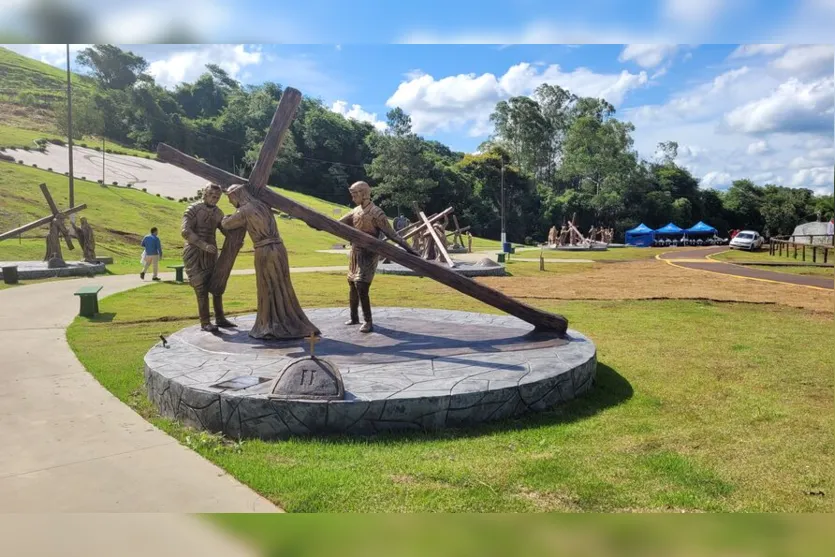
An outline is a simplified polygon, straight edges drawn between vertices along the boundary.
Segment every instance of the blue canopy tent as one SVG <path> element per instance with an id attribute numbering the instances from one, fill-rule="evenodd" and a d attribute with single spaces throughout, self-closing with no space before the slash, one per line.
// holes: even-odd
<path id="1" fill-rule="evenodd" d="M 679 236 L 684 234 L 684 230 L 671 222 L 663 227 L 655 230 L 655 235 L 674 235 Z"/>
<path id="2" fill-rule="evenodd" d="M 647 247 L 652 246 L 655 235 L 655 231 L 642 223 L 638 226 L 625 232 L 625 240 L 627 245 L 642 247 Z"/>
<path id="3" fill-rule="evenodd" d="M 687 235 L 715 235 L 718 231 L 713 226 L 708 225 L 701 221 L 698 222 L 698 223 L 684 231 Z"/>

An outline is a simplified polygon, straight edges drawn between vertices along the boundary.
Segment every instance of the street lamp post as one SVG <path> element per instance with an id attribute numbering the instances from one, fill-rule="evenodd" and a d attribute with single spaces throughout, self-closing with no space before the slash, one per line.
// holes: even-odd
<path id="1" fill-rule="evenodd" d="M 505 215 L 504 183 L 504 165 L 502 162 L 501 171 L 501 238 L 502 248 L 504 249 L 506 242 Z"/>
<path id="2" fill-rule="evenodd" d="M 72 120 L 71 78 L 70 61 L 70 46 L 68 43 L 66 46 L 67 70 L 67 79 L 68 127 L 68 140 L 69 174 L 69 208 L 74 207 L 74 187 L 73 164 L 73 143 Z M 72 221 L 75 222 L 75 215 L 71 215 Z"/>

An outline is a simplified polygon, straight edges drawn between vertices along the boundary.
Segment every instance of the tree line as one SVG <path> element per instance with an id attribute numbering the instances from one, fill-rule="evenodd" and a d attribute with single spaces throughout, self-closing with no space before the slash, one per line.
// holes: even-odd
<path id="1" fill-rule="evenodd" d="M 615 118 L 615 108 L 603 99 L 579 97 L 559 86 L 544 84 L 531 97 L 519 96 L 498 103 L 491 116 L 494 131 L 475 154 L 464 154 L 414 133 L 409 116 L 398 107 L 388 112 L 386 132 L 377 131 L 372 124 L 349 119 L 330 110 L 320 99 L 304 97 L 273 168 L 270 183 L 339 203 L 348 203 L 347 186 L 359 179 L 371 183 L 376 200 L 391 216 L 400 212 L 412 218 L 415 205 L 430 214 L 451 206 L 477 236 L 499 237 L 503 183 L 508 240 L 529 243 L 546 240 L 548 229 L 576 215 L 580 230 L 593 226 L 613 226 L 617 236 L 641 222 L 655 228 L 672 221 L 686 228 L 701 219 L 722 231 L 748 227 L 769 235 L 791 234 L 795 225 L 819 216 L 828 220 L 834 213 L 832 196 L 815 196 L 812 191 L 736 180 L 726 192 L 699 188 L 698 179 L 675 162 L 678 146 L 675 141 L 661 143 L 657 160 L 642 160 L 633 147 L 633 124 Z M 112 45 L 95 45 L 78 53 L 76 62 L 87 69 L 97 84 L 90 93 L 73 97 L 74 136 L 101 135 L 128 146 L 153 151 L 161 141 L 226 170 L 245 175 L 254 163 L 284 88 L 278 82 L 244 86 L 217 65 L 208 64 L 204 73 L 192 83 L 182 83 L 170 90 L 154 82 L 145 59 Z M 57 116 L 57 124 L 66 131 L 66 109 Z"/>

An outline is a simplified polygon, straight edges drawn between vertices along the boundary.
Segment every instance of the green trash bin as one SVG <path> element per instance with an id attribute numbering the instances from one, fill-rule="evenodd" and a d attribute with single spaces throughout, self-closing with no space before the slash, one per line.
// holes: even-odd
<path id="1" fill-rule="evenodd" d="M 14 266 L 6 266 L 2 267 L 3 279 L 4 283 L 10 285 L 17 284 L 19 280 L 18 268 L 15 264 Z"/>

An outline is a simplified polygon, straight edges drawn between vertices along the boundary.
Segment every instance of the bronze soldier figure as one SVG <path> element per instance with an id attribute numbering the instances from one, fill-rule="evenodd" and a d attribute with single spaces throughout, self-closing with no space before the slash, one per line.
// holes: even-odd
<path id="1" fill-rule="evenodd" d="M 373 326 L 369 292 L 379 259 L 379 255 L 373 251 L 356 246 L 352 242 L 349 258 L 348 280 L 349 284 L 350 319 L 345 325 L 354 325 L 359 324 L 358 310 L 361 303 L 364 320 L 359 332 L 366 333 L 373 331 Z M 420 256 L 390 225 L 384 212 L 372 202 L 370 186 L 365 182 L 360 181 L 353 184 L 349 189 L 353 201 L 356 205 L 353 211 L 341 218 L 340 222 L 351 226 L 376 238 L 383 234 L 413 255 Z"/>
<path id="2" fill-rule="evenodd" d="M 213 294 L 213 302 L 216 326 L 211 323 L 209 304 L 209 285 L 218 255 L 216 240 L 216 229 L 225 234 L 220 225 L 224 215 L 217 205 L 222 193 L 220 186 L 210 183 L 203 190 L 203 201 L 192 204 L 186 209 L 182 220 L 181 233 L 186 242 L 183 251 L 183 262 L 191 285 L 196 292 L 201 327 L 203 331 L 214 332 L 220 327 L 235 327 L 236 325 L 225 318 L 221 294 Z"/>
<path id="3" fill-rule="evenodd" d="M 92 228 L 85 217 L 81 217 L 80 222 L 81 226 L 77 227 L 74 223 L 72 225 L 80 244 L 82 248 L 84 260 L 87 262 L 94 263 L 97 261 L 95 253 L 95 240 Z"/>

